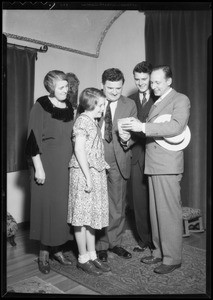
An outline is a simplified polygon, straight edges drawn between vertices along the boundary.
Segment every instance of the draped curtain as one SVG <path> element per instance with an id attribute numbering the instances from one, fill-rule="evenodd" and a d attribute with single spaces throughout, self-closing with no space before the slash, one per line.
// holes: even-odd
<path id="1" fill-rule="evenodd" d="M 8 44 L 6 53 L 7 59 L 7 98 L 7 148 L 7 172 L 12 172 L 27 169 L 28 167 L 25 155 L 25 147 L 27 135 L 27 130 L 29 118 L 29 114 L 34 101 L 34 84 L 35 62 L 37 55 L 36 51 L 20 49 L 14 45 L 10 46 Z"/>
<path id="2" fill-rule="evenodd" d="M 191 110 L 189 122 L 189 126 L 191 131 L 191 140 L 189 145 L 184 151 L 184 172 L 181 186 L 182 200 L 183 206 L 188 206 L 201 209 L 204 217 L 204 223 L 206 223 L 207 192 L 207 166 L 208 162 L 207 155 L 207 112 L 208 108 L 207 103 L 207 84 L 208 80 L 207 75 L 207 48 L 208 40 L 211 34 L 211 11 L 147 11 L 145 14 L 145 43 L 146 59 L 154 65 L 162 64 L 171 66 L 173 73 L 173 82 L 172 87 L 179 92 L 188 96 L 191 103 Z"/>

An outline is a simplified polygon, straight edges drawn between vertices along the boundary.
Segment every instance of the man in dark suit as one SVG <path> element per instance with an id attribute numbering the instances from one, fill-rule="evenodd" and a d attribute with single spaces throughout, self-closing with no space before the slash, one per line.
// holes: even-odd
<path id="1" fill-rule="evenodd" d="M 165 141 L 172 137 L 181 136 L 187 125 L 190 114 L 190 99 L 185 95 L 177 92 L 171 87 L 172 81 L 172 72 L 170 66 L 156 66 L 152 71 L 150 80 L 153 91 L 156 96 L 160 96 L 153 105 L 150 111 L 146 122 L 141 122 L 137 119 L 133 119 L 126 124 L 122 124 L 123 130 L 130 130 L 134 132 L 142 132 L 146 134 L 145 171 L 148 176 L 150 204 L 150 216 L 153 242 L 155 247 L 151 256 L 143 257 L 140 261 L 146 264 L 155 264 L 162 261 L 160 265 L 154 268 L 154 272 L 160 274 L 168 274 L 181 266 L 182 258 L 182 233 L 183 229 L 182 218 L 182 208 L 180 188 L 180 184 L 184 170 L 184 161 L 183 148 L 184 140 L 175 145 Z M 168 115 L 172 118 L 169 120 L 165 120 L 158 124 L 159 119 Z"/>
<path id="2" fill-rule="evenodd" d="M 134 133 L 131 137 L 137 141 L 132 148 L 132 161 L 130 183 L 130 195 L 133 205 L 137 234 L 138 245 L 132 250 L 138 252 L 142 252 L 148 247 L 151 249 L 155 249 L 152 240 L 150 219 L 149 210 L 148 178 L 144 173 L 145 147 L 145 143 L 146 141 L 144 133 L 140 132 L 141 133 Z M 152 66 L 149 62 L 143 61 L 134 66 L 133 73 L 135 84 L 138 90 L 136 93 L 130 95 L 129 97 L 135 101 L 137 108 L 137 117 L 141 122 L 145 122 L 148 116 L 149 111 L 154 102 L 156 98 L 150 88 L 150 75 L 152 70 Z"/>
<path id="3" fill-rule="evenodd" d="M 122 96 L 122 90 L 125 79 L 122 72 L 116 68 L 111 68 L 104 71 L 102 75 L 102 82 L 103 90 L 107 100 L 103 118 L 101 119 L 100 124 L 104 145 L 105 159 L 110 167 L 107 174 L 109 202 L 109 226 L 97 234 L 97 239 L 96 249 L 100 260 L 107 261 L 107 250 L 110 250 L 121 257 L 128 259 L 133 256 L 121 246 L 123 233 L 125 222 L 126 194 L 127 179 L 130 177 L 131 161 L 131 153 L 130 146 L 134 143 L 129 132 L 123 133 L 120 138 L 118 131 L 118 119 L 129 117 L 137 117 L 137 109 L 134 101 L 126 97 Z M 109 122 L 110 118 L 112 123 L 110 126 Z"/>

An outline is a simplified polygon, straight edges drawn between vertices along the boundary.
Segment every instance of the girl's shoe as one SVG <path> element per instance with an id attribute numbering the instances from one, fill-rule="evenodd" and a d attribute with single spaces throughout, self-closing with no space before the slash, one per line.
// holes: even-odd
<path id="1" fill-rule="evenodd" d="M 98 276 L 102 274 L 103 274 L 103 272 L 95 267 L 95 266 L 90 259 L 89 261 L 88 261 L 85 263 L 83 263 L 77 262 L 77 267 L 81 269 L 87 273 L 93 275 Z"/>

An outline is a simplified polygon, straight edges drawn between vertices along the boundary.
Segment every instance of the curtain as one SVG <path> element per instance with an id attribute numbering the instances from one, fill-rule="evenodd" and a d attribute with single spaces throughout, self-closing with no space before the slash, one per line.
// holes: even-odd
<path id="1" fill-rule="evenodd" d="M 208 162 L 207 157 L 207 93 L 207 72 L 207 49 L 208 39 L 211 34 L 211 11 L 147 11 L 145 14 L 145 42 L 146 60 L 150 61 L 153 65 L 170 65 L 173 73 L 173 82 L 172 87 L 179 92 L 188 96 L 191 103 L 191 110 L 189 122 L 189 127 L 191 131 L 191 140 L 189 145 L 184 151 L 184 172 L 181 186 L 182 200 L 183 206 L 188 206 L 201 209 L 204 219 L 204 224 L 206 223 L 207 191 L 207 166 Z"/>
<path id="2" fill-rule="evenodd" d="M 15 46 L 9 46 L 8 44 L 7 49 L 7 119 L 7 172 L 12 172 L 27 169 L 28 167 L 25 155 L 25 147 L 27 135 L 27 130 L 29 118 L 29 114 L 34 101 L 34 84 L 35 62 L 37 55 L 36 51 L 21 49 Z"/>

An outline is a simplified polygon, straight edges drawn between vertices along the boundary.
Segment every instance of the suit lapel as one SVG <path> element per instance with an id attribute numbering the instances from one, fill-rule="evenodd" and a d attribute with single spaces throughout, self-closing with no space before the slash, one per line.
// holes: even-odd
<path id="1" fill-rule="evenodd" d="M 113 127 L 117 127 L 117 121 L 118 119 L 123 117 L 125 114 L 125 103 L 126 101 L 124 97 L 122 96 L 121 96 L 118 101 L 114 116 L 113 123 Z"/>
<path id="2" fill-rule="evenodd" d="M 134 98 L 137 108 L 138 112 L 141 110 L 141 104 L 139 96 L 139 91 Z"/>
<path id="3" fill-rule="evenodd" d="M 153 108 L 153 105 L 151 108 L 148 116 L 147 121 L 148 122 L 154 117 L 160 113 L 168 104 L 170 102 L 173 100 L 173 97 L 176 92 L 175 90 L 172 90 L 160 103 L 156 105 L 157 106 Z"/>

